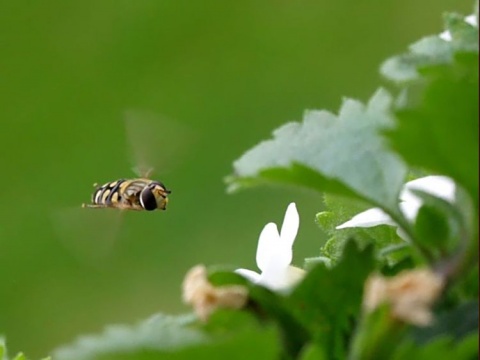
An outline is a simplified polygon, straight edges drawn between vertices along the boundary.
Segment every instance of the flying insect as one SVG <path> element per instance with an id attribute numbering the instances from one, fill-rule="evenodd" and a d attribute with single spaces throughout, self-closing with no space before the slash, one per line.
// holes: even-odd
<path id="1" fill-rule="evenodd" d="M 91 202 L 82 204 L 82 208 L 113 208 L 117 209 L 142 211 L 166 210 L 168 202 L 168 195 L 172 192 L 161 182 L 149 178 L 153 169 L 151 164 L 158 163 L 159 158 L 163 159 L 177 157 L 178 152 L 186 133 L 172 122 L 168 121 L 150 113 L 131 110 L 125 113 L 125 121 L 127 141 L 130 146 L 131 163 L 136 176 L 129 179 L 120 179 L 106 183 L 100 186 L 94 184 L 95 189 L 91 197 Z"/>
<path id="2" fill-rule="evenodd" d="M 92 195 L 91 204 L 81 204 L 85 208 L 112 208 L 141 211 L 144 210 L 149 211 L 158 210 L 165 210 L 168 202 L 168 195 L 172 192 L 166 188 L 164 184 L 159 181 L 152 180 L 147 178 L 138 178 L 134 179 L 121 179 L 107 183 L 101 186 L 94 185 L 96 188 Z"/>
<path id="3" fill-rule="evenodd" d="M 108 182 L 104 181 L 94 184 L 94 189 L 89 194 L 90 200 L 79 206 L 57 209 L 52 215 L 53 228 L 60 242 L 80 261 L 85 262 L 92 266 L 103 266 L 103 260 L 112 254 L 113 246 L 121 236 L 129 231 L 121 231 L 127 213 L 143 213 L 137 217 L 133 214 L 128 214 L 130 221 L 141 221 L 145 212 L 152 212 L 156 210 L 165 210 L 169 204 L 170 189 L 166 187 L 164 183 L 151 177 L 153 169 L 162 169 L 163 175 L 170 171 L 172 162 L 178 165 L 181 161 L 182 155 L 186 156 L 188 147 L 194 136 L 192 131 L 178 122 L 172 121 L 148 111 L 131 109 L 126 111 L 124 117 L 125 137 L 127 148 L 125 154 L 133 171 L 133 175 L 115 179 Z M 111 211 L 94 211 L 90 209 L 116 209 Z M 119 158 L 120 151 L 119 149 L 115 154 Z"/>

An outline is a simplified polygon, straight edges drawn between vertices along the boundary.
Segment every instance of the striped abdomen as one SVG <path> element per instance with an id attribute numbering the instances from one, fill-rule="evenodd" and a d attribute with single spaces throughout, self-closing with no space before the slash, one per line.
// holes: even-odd
<path id="1" fill-rule="evenodd" d="M 124 200 L 120 193 L 121 188 L 125 186 L 124 184 L 126 180 L 123 179 L 107 183 L 96 189 L 92 196 L 92 203 L 96 205 L 101 205 L 114 206 L 120 203 Z"/>

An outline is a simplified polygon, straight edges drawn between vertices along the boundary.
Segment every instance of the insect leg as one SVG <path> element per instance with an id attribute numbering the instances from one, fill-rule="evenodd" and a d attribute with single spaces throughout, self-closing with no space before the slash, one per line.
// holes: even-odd
<path id="1" fill-rule="evenodd" d="M 107 208 L 111 206 L 100 204 L 87 204 L 83 203 L 82 206 L 82 208 Z"/>

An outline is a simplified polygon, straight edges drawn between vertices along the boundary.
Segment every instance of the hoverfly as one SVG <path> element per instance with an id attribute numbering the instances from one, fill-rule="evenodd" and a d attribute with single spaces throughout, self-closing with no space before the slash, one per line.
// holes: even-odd
<path id="1" fill-rule="evenodd" d="M 126 113 L 124 120 L 125 136 L 128 148 L 126 153 L 135 175 L 104 183 L 103 185 L 95 185 L 90 202 L 72 207 L 59 209 L 53 214 L 54 229 L 59 239 L 69 251 L 81 261 L 86 261 L 91 265 L 98 265 L 102 266 L 104 258 L 112 254 L 112 249 L 115 242 L 128 231 L 120 231 L 126 212 L 122 211 L 87 211 L 93 209 L 135 210 L 139 213 L 166 209 L 171 191 L 161 182 L 151 179 L 152 165 L 156 165 L 165 172 L 165 165 L 174 160 L 178 164 L 179 156 L 186 155 L 187 146 L 193 137 L 193 132 L 188 128 L 178 123 L 170 121 L 149 112 L 133 110 Z M 132 214 L 128 223 L 145 221 Z"/>
<path id="2" fill-rule="evenodd" d="M 173 130 L 172 125 L 147 113 L 138 114 L 140 113 L 131 111 L 126 114 L 126 134 L 131 147 L 132 161 L 136 166 L 133 171 L 140 177 L 131 179 L 121 179 L 105 183 L 100 186 L 94 184 L 95 189 L 92 195 L 90 204 L 81 204 L 85 208 L 112 208 L 128 210 L 146 211 L 161 210 L 165 210 L 168 202 L 168 195 L 172 192 L 165 187 L 162 182 L 150 179 L 150 174 L 152 171 L 151 164 L 156 161 L 153 159 L 147 160 L 146 157 L 161 154 L 165 157 L 166 151 L 171 150 L 173 144 L 168 144 L 169 146 L 157 151 L 152 151 L 154 144 L 158 144 L 160 134 Z M 178 134 L 172 138 L 179 139 Z M 156 132 L 154 126 L 155 122 L 157 126 Z M 144 121 L 139 121 L 143 118 Z"/>
<path id="3" fill-rule="evenodd" d="M 147 178 L 138 178 L 129 180 L 123 179 L 110 182 L 98 187 L 95 183 L 96 190 L 92 194 L 91 204 L 81 204 L 85 208 L 113 208 L 131 210 L 141 210 L 152 211 L 158 209 L 165 210 L 168 202 L 168 195 L 172 192 L 166 188 L 164 184 L 159 181 L 152 180 Z"/>

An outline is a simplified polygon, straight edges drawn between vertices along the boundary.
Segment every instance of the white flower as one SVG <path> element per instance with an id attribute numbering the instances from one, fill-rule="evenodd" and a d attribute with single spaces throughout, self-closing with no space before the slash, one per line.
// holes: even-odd
<path id="1" fill-rule="evenodd" d="M 424 201 L 410 190 L 420 190 L 453 203 L 455 196 L 455 183 L 450 178 L 443 176 L 428 176 L 408 182 L 404 185 L 400 195 L 400 202 L 399 207 L 406 219 L 413 222 L 419 211 Z M 379 208 L 373 208 L 358 214 L 348 221 L 336 227 L 336 229 L 341 229 L 355 227 L 371 227 L 379 225 L 384 225 L 397 226 L 397 224 L 391 219 L 389 215 Z M 398 232 L 399 237 L 406 238 L 405 234 Z"/>
<path id="2" fill-rule="evenodd" d="M 471 25 L 475 27 L 478 27 L 477 18 L 475 14 L 473 14 L 464 18 L 464 21 Z M 446 30 L 439 35 L 440 38 L 446 41 L 451 41 L 452 39 L 452 37 L 450 31 Z"/>
<path id="3" fill-rule="evenodd" d="M 234 271 L 252 282 L 263 286 L 273 290 L 284 290 L 289 288 L 302 278 L 305 272 L 298 268 L 291 266 L 292 256 L 292 247 L 298 231 L 299 223 L 299 215 L 297 211 L 295 203 L 291 203 L 287 209 L 280 234 L 275 223 L 269 223 L 265 226 L 260 235 L 257 249 L 256 260 L 257 266 L 261 270 L 261 274 L 248 269 L 238 269 Z"/>

